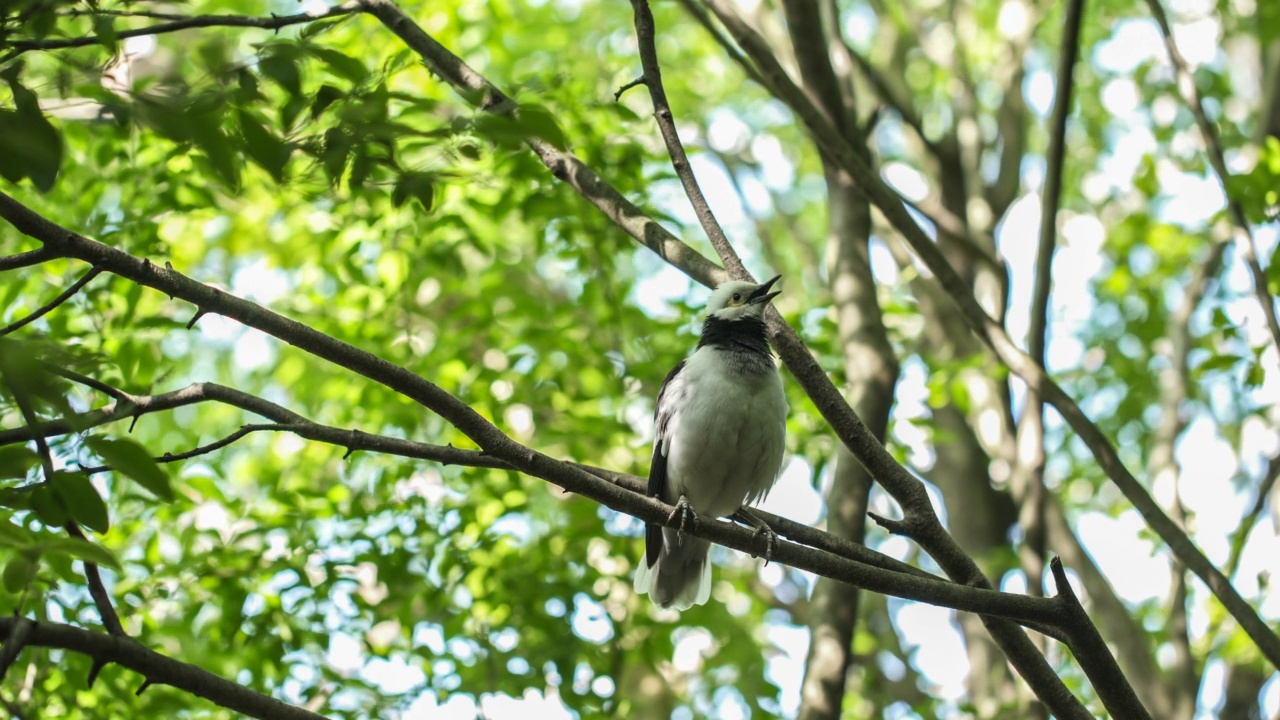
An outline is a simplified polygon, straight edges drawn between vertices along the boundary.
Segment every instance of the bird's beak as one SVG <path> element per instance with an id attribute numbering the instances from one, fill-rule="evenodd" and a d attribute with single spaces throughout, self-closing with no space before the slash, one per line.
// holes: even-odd
<path id="1" fill-rule="evenodd" d="M 781 275 L 777 275 L 759 286 L 749 294 L 748 299 L 748 304 L 763 304 L 767 303 L 780 294 L 780 291 L 769 292 L 770 288 L 781 278 Z"/>

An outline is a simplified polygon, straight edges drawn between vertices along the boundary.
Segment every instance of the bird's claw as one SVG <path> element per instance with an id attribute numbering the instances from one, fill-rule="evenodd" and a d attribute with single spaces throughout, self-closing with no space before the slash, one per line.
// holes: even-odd
<path id="1" fill-rule="evenodd" d="M 696 516 L 687 499 L 684 495 L 681 495 L 675 505 L 675 508 L 669 516 L 666 522 L 670 525 L 674 525 L 682 537 L 684 533 L 686 526 L 696 521 Z"/>
<path id="2" fill-rule="evenodd" d="M 777 540 L 777 534 L 770 528 L 766 525 L 762 524 L 756 528 L 755 533 L 757 537 L 764 535 L 765 549 L 763 556 L 766 567 L 771 559 L 774 547 Z"/>
<path id="3" fill-rule="evenodd" d="M 777 533 L 762 519 L 753 513 L 748 508 L 743 507 L 733 514 L 733 518 L 744 524 L 755 527 L 755 536 L 764 536 L 765 544 L 765 551 L 763 556 L 766 566 L 771 559 L 774 547 L 778 539 Z"/>

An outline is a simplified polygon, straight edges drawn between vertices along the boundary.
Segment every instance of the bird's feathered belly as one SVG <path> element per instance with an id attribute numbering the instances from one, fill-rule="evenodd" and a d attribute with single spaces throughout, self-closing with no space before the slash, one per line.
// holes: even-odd
<path id="1" fill-rule="evenodd" d="M 722 373 L 710 371 L 711 357 L 699 358 L 701 351 L 689 360 L 687 391 L 689 395 L 681 412 L 674 416 L 669 431 L 667 503 L 684 495 L 696 513 L 719 517 L 729 514 L 764 497 L 775 483 L 783 455 L 787 406 L 779 377 L 771 361 L 766 371 Z"/>

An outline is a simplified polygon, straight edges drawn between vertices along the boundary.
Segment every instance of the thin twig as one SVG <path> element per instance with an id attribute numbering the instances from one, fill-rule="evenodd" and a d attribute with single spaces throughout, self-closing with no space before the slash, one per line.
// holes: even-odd
<path id="1" fill-rule="evenodd" d="M 1062 178 L 1065 161 L 1065 136 L 1071 111 L 1074 71 L 1079 52 L 1084 0 L 1070 0 L 1066 8 L 1053 111 L 1050 124 L 1034 281 L 1027 354 L 1043 368 L 1045 364 L 1053 261 L 1057 240 L 1057 219 L 1061 201 Z M 1017 456 L 1010 483 L 1019 511 L 1018 519 L 1024 535 L 1019 554 L 1030 593 L 1042 595 L 1045 551 L 1044 502 L 1045 489 L 1044 404 L 1038 389 L 1029 386 L 1017 431 Z"/>
<path id="2" fill-rule="evenodd" d="M 191 16 L 179 14 L 150 11 L 124 11 L 100 9 L 95 8 L 87 10 L 75 9 L 60 12 L 56 15 L 66 17 L 139 17 L 153 19 L 180 21 L 189 19 Z"/>
<path id="3" fill-rule="evenodd" d="M 121 40 L 133 37 L 158 35 L 194 28 L 219 27 L 243 27 L 276 30 L 293 25 L 312 22 L 332 17 L 351 14 L 360 8 L 355 1 L 342 4 L 317 13 L 301 13 L 283 16 L 261 17 L 226 15 L 207 15 L 187 17 L 146 27 L 123 30 L 116 33 L 116 38 Z M 7 45 L 13 48 L 0 58 L 0 66 L 29 51 L 38 50 L 42 51 L 82 47 L 99 44 L 103 41 L 97 34 L 70 38 L 28 39 L 7 40 Z"/>
<path id="4" fill-rule="evenodd" d="M 85 560 L 83 564 L 91 596 L 105 626 L 112 635 L 124 635 L 124 631 L 104 585 L 97 564 Z M 38 419 L 25 389 L 19 383 L 14 381 L 10 369 L 4 362 L 4 358 L 0 355 L 0 371 L 9 387 L 15 402 L 26 424 L 30 427 L 37 426 Z M 38 434 L 34 436 L 45 482 L 52 485 L 55 473 L 51 450 L 44 435 Z M 69 534 L 85 540 L 84 535 L 74 520 L 69 520 L 65 527 Z M 89 672 L 88 685 L 91 686 L 101 668 L 100 664 L 95 661 Z"/>
<path id="5" fill-rule="evenodd" d="M 907 98 L 902 97 L 867 57 L 850 46 L 842 37 L 847 53 L 861 73 L 867 80 L 880 98 L 896 112 L 905 124 L 913 130 L 916 136 L 930 153 L 940 158 L 945 154 L 953 154 L 958 150 L 950 145 L 945 146 L 929 138 L 924 130 L 923 119 Z"/>
<path id="6" fill-rule="evenodd" d="M 131 396 L 127 393 L 106 383 L 74 371 L 49 363 L 44 363 L 44 367 L 50 372 L 63 378 L 98 391 L 118 400 L 128 401 Z"/>
<path id="7" fill-rule="evenodd" d="M 80 278 L 55 298 L 39 308 L 29 315 L 0 329 L 0 337 L 7 335 L 44 316 L 72 297 L 89 282 L 102 272 L 101 268 L 92 267 Z"/>
<path id="8" fill-rule="evenodd" d="M 1230 557 L 1226 566 L 1227 576 L 1233 576 L 1238 568 L 1246 541 L 1253 528 L 1266 507 L 1272 491 L 1280 477 L 1280 455 L 1276 455 L 1270 459 L 1258 487 L 1254 504 L 1242 520 L 1233 540 Z"/>
<path id="9" fill-rule="evenodd" d="M 722 228 L 716 219 L 692 171 L 689 160 L 679 136 L 661 78 L 661 70 L 656 49 L 654 20 L 647 0 L 632 0 L 632 5 L 642 67 L 644 85 L 648 88 L 654 108 L 654 114 L 674 169 L 705 233 L 732 276 L 740 278 L 750 278 L 749 274 L 732 248 Z"/>
<path id="10" fill-rule="evenodd" d="M 1177 46 L 1167 14 L 1160 0 L 1146 0 L 1150 10 L 1160 29 L 1171 62 L 1174 66 L 1178 88 L 1194 117 L 1204 139 L 1209 163 L 1218 178 L 1228 205 L 1228 213 L 1237 228 L 1236 243 L 1251 274 L 1255 295 L 1261 306 L 1274 346 L 1280 352 L 1280 320 L 1277 316 L 1275 301 L 1268 288 L 1267 278 L 1258 258 L 1255 238 L 1241 203 L 1233 196 L 1228 181 L 1231 175 L 1226 166 L 1223 147 L 1217 131 L 1204 108 L 1203 98 L 1189 64 Z"/>
<path id="11" fill-rule="evenodd" d="M 292 426 L 281 424 L 249 424 L 239 428 L 228 435 L 217 440 L 180 453 L 173 453 L 167 452 L 153 460 L 163 464 L 178 462 L 209 454 L 232 444 L 244 437 L 255 432 L 264 431 L 287 431 L 295 428 Z M 86 475 L 98 474 L 115 470 L 112 466 L 104 465 L 103 466 L 81 467 L 80 472 Z"/>
<path id="12" fill-rule="evenodd" d="M 633 88 L 643 84 L 647 81 L 643 75 L 633 80 L 626 83 L 620 87 L 614 94 L 614 101 L 619 101 L 624 93 Z"/>
<path id="13" fill-rule="evenodd" d="M 0 257 L 0 271 L 19 269 L 43 263 L 59 257 L 47 247 L 42 247 L 37 249 L 7 256 Z"/>
<path id="14" fill-rule="evenodd" d="M 695 280 L 706 285 L 714 285 L 729 278 L 724 270 L 682 241 L 649 216 L 569 151 L 560 150 L 538 137 L 528 137 L 525 142 L 557 179 L 565 182 L 631 237 Z M 378 19 L 420 57 L 433 74 L 447 82 L 471 105 L 489 113 L 509 116 L 518 106 L 508 96 L 424 31 L 391 0 L 361 0 L 362 10 Z"/>

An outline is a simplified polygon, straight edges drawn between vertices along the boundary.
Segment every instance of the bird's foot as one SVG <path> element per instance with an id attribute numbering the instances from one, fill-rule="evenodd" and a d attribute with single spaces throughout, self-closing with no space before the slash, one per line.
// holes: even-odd
<path id="1" fill-rule="evenodd" d="M 678 523 L 675 527 L 682 536 L 684 533 L 687 525 L 692 525 L 696 520 L 696 515 L 688 501 L 686 496 L 681 495 L 675 505 L 675 508 L 669 516 L 666 522 L 670 525 Z"/>
<path id="2" fill-rule="evenodd" d="M 730 517 L 735 520 L 755 528 L 755 536 L 764 536 L 765 548 L 763 556 L 766 566 L 771 559 L 774 547 L 778 539 L 777 533 L 770 527 L 768 523 L 745 507 L 742 507 Z"/>

